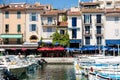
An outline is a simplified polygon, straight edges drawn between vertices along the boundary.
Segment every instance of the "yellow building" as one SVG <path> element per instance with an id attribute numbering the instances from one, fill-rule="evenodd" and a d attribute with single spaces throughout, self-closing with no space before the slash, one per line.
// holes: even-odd
<path id="1" fill-rule="evenodd" d="M 25 17 L 26 19 L 25 15 L 26 17 L 25 12 L 25 4 L 10 4 L 7 6 L 2 7 L 1 11 L 2 9 L 2 30 L 1 28 L 2 33 L 1 36 L 3 44 L 22 44 L 25 38 L 24 36 L 25 32 Z"/>

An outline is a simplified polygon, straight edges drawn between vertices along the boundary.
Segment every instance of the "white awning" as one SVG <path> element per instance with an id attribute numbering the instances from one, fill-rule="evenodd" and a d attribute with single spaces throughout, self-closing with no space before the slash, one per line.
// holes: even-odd
<path id="1" fill-rule="evenodd" d="M 5 49 L 1 48 L 0 47 L 0 51 L 5 51 Z"/>

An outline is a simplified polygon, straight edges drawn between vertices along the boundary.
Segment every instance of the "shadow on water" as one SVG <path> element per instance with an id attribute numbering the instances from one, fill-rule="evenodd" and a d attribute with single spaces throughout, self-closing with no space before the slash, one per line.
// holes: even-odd
<path id="1" fill-rule="evenodd" d="M 19 80 L 89 80 L 85 77 L 80 75 L 75 75 L 74 69 L 73 65 L 67 64 L 47 64 L 43 65 L 43 67 L 39 66 L 31 66 L 31 70 L 29 67 L 29 71 L 28 69 L 27 73 L 23 73 L 19 78 Z"/>
<path id="2" fill-rule="evenodd" d="M 73 65 L 65 64 L 52 64 L 48 65 L 49 64 L 45 65 L 42 67 L 38 66 L 40 67 L 37 67 L 36 71 L 31 71 L 26 74 L 28 75 L 26 75 L 21 76 L 20 80 L 76 80 L 74 70 Z M 24 76 L 24 78 L 22 77 Z"/>

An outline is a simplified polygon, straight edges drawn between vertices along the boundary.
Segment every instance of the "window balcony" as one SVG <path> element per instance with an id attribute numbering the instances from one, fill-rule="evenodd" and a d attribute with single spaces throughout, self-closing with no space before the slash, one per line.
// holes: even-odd
<path id="1" fill-rule="evenodd" d="M 86 36 L 91 36 L 92 35 L 92 31 L 90 30 L 86 31 L 85 29 L 83 35 Z"/>
<path id="2" fill-rule="evenodd" d="M 89 26 L 93 24 L 90 22 L 85 22 L 84 24 L 85 26 Z"/>
<path id="3" fill-rule="evenodd" d="M 103 26 L 104 24 L 104 20 L 103 19 L 99 20 L 95 19 L 95 25 L 98 26 Z"/>
<path id="4" fill-rule="evenodd" d="M 42 26 L 54 26 L 52 27 L 57 26 L 57 23 L 55 22 L 49 22 L 45 23 L 47 22 L 42 22 Z"/>
<path id="5" fill-rule="evenodd" d="M 95 35 L 96 37 L 103 36 L 104 36 L 104 31 L 102 30 L 98 31 L 98 30 L 95 31 Z"/>

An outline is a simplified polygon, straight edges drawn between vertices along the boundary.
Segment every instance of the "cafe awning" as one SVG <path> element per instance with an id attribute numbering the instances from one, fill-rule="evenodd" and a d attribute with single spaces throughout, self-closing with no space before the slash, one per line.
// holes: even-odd
<path id="1" fill-rule="evenodd" d="M 0 38 L 22 38 L 22 34 L 2 34 L 1 33 Z"/>

